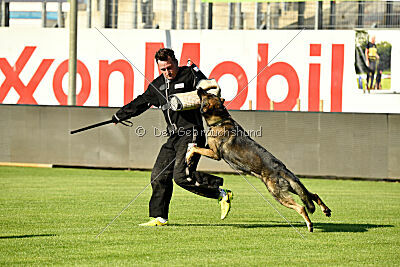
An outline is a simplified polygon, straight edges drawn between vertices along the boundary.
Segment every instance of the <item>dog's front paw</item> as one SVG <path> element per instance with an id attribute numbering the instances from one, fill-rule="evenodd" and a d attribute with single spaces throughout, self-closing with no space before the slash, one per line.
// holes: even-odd
<path id="1" fill-rule="evenodd" d="M 194 155 L 194 149 L 193 147 L 189 149 L 186 154 L 186 162 L 189 167 L 192 163 L 191 160 Z"/>
<path id="2" fill-rule="evenodd" d="M 313 223 L 311 222 L 307 223 L 309 222 L 306 222 L 307 226 L 309 232 L 313 232 Z"/>

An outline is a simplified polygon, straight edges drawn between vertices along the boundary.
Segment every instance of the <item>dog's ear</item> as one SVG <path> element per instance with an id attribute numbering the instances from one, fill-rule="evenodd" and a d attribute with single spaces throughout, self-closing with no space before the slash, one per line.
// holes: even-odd
<path id="1" fill-rule="evenodd" d="M 225 99 L 221 97 L 220 100 L 223 105 L 225 101 Z"/>

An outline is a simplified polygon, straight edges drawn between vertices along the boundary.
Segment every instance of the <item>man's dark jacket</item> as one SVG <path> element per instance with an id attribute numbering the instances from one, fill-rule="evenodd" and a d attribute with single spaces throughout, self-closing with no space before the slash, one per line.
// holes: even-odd
<path id="1" fill-rule="evenodd" d="M 139 115 L 148 109 L 152 106 L 163 107 L 163 114 L 168 125 L 176 124 L 176 130 L 181 129 L 188 129 L 193 127 L 202 128 L 202 118 L 199 109 L 195 109 L 183 111 L 173 111 L 167 108 L 166 107 L 168 97 L 173 94 L 187 92 L 195 90 L 195 86 L 200 79 L 206 79 L 203 73 L 202 74 L 194 64 L 190 67 L 186 66 L 179 67 L 176 77 L 168 83 L 162 74 L 158 77 L 150 84 L 145 92 L 117 111 L 116 115 L 119 120 L 125 120 Z"/>

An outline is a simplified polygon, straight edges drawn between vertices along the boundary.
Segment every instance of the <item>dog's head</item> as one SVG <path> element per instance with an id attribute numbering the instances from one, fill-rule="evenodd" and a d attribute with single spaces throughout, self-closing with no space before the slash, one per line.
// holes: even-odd
<path id="1" fill-rule="evenodd" d="M 224 99 L 213 94 L 208 93 L 204 90 L 203 89 L 199 89 L 198 88 L 197 93 L 200 98 L 201 104 L 200 108 L 200 112 L 205 118 L 213 116 L 217 116 L 222 117 L 226 115 L 227 114 L 229 115 L 224 105 Z"/>

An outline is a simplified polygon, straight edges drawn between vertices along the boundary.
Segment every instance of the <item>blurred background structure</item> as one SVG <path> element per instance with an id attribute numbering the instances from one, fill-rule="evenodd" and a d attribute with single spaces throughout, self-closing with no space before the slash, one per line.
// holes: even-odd
<path id="1" fill-rule="evenodd" d="M 88 27 L 130 29 L 216 29 L 220 30 L 233 29 L 244 29 L 248 30 L 261 29 L 343 29 L 366 28 L 400 28 L 400 1 L 322 1 L 292 2 L 203 2 L 199 0 L 80 0 L 78 7 L 78 27 Z M 11 27 L 28 24 L 40 27 L 64 27 L 68 22 L 69 2 L 25 2 L 18 0 L 3 1 L 1 5 L 1 25 Z"/>

